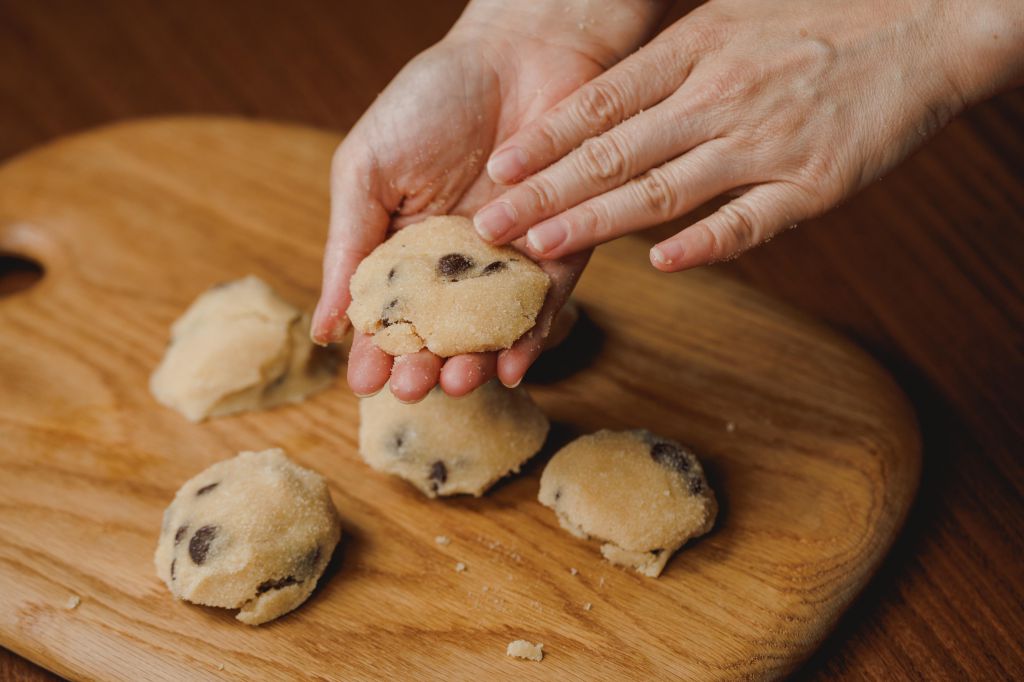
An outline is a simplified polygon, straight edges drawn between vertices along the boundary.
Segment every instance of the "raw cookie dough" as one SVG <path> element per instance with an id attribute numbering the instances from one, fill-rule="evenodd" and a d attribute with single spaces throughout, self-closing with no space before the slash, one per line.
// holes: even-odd
<path id="1" fill-rule="evenodd" d="M 528 641 L 519 639 L 511 642 L 507 645 L 506 656 L 540 662 L 543 658 L 543 643 L 535 644 Z"/>
<path id="2" fill-rule="evenodd" d="M 644 575 L 658 577 L 672 553 L 688 540 L 711 530 L 717 513 L 717 503 L 695 455 L 680 444 L 643 430 L 621 431 L 604 430 L 574 440 L 555 454 L 542 473 L 539 496 L 541 503 L 555 510 L 561 525 L 570 532 L 585 539 L 595 538 L 604 542 L 601 548 L 603 556 L 613 563 L 632 567 Z"/>
<path id="3" fill-rule="evenodd" d="M 463 397 L 451 398 L 437 386 L 418 404 L 402 404 L 386 389 L 374 396 L 360 400 L 359 450 L 364 460 L 374 469 L 399 476 L 409 481 L 429 497 L 466 493 L 480 496 L 495 482 L 510 472 L 517 472 L 522 464 L 537 452 L 544 443 L 549 426 L 548 420 L 523 388 L 507 389 L 495 379 Z"/>
<path id="4" fill-rule="evenodd" d="M 351 280 L 352 301 L 347 313 L 355 329 L 373 336 L 375 344 L 390 355 L 413 353 L 425 347 L 441 357 L 508 348 L 533 326 L 551 281 L 535 263 L 514 248 L 490 246 L 477 236 L 469 219 L 454 216 L 433 217 L 397 232 L 362 261 Z"/>
<path id="5" fill-rule="evenodd" d="M 329 561 L 341 534 L 340 524 L 325 481 L 319 474 L 292 463 L 279 448 L 245 453 L 213 465 L 184 484 L 165 513 L 154 561 L 158 575 L 177 598 L 204 605 L 240 609 L 236 619 L 251 625 L 259 625 L 293 610 L 308 598 Z"/>
<path id="6" fill-rule="evenodd" d="M 159 402 L 180 412 L 192 421 L 299 400 L 331 383 L 334 373 L 335 357 L 331 352 L 314 347 L 308 336 L 309 318 L 283 300 L 262 280 L 252 275 L 211 288 L 200 295 L 172 327 L 170 345 L 150 381 L 151 392 Z"/>

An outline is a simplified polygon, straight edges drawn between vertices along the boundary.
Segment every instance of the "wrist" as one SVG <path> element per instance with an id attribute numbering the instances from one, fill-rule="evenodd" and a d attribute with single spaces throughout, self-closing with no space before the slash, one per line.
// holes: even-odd
<path id="1" fill-rule="evenodd" d="M 949 65 L 949 78 L 962 94 L 966 104 L 973 104 L 1007 89 L 1024 84 L 1024 5 L 1017 0 L 974 0 L 969 3 L 954 3 L 947 15 L 948 32 L 945 39 L 958 48 Z"/>
<path id="2" fill-rule="evenodd" d="M 534 40 L 575 49 L 593 58 L 606 67 L 622 59 L 643 44 L 653 33 L 670 5 L 666 0 L 616 0 L 610 3 L 593 0 L 536 0 L 512 3 L 499 0 L 472 0 L 446 37 L 451 40 L 467 39 L 476 41 L 502 37 Z"/>

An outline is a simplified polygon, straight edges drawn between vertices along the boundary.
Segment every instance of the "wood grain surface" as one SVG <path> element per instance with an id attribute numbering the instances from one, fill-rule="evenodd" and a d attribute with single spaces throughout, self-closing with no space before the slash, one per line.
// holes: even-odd
<path id="1" fill-rule="evenodd" d="M 903 166 L 842 207 L 733 262 L 715 266 L 828 322 L 866 348 L 890 370 L 910 396 L 922 428 L 925 455 L 922 486 L 908 523 L 880 573 L 800 676 L 807 679 L 1005 679 L 1024 676 L 1023 628 L 1024 478 L 1020 454 L 1024 431 L 1024 333 L 1024 229 L 1024 94 L 1017 90 L 987 103 L 961 117 Z M 217 112 L 290 120 L 339 129 L 347 128 L 407 59 L 443 35 L 461 8 L 461 1 L 354 3 L 304 0 L 141 3 L 130 1 L 0 0 L 0 156 L 6 157 L 64 134 L 125 117 L 173 112 Z M 0 651 L 0 679 L 50 679 L 50 675 L 24 660 Z"/>
<path id="2" fill-rule="evenodd" d="M 671 278 L 645 267 L 646 243 L 633 237 L 599 249 L 576 293 L 589 321 L 562 352 L 591 362 L 565 377 L 538 376 L 531 390 L 558 427 L 546 454 L 572 434 L 607 428 L 645 428 L 691 444 L 702 456 L 723 507 L 715 531 L 674 560 L 658 581 L 609 567 L 589 544 L 571 539 L 536 499 L 540 462 L 484 498 L 431 502 L 403 482 L 371 473 L 357 456 L 358 401 L 341 385 L 297 406 L 194 425 L 154 403 L 146 382 L 163 349 L 170 324 L 199 292 L 218 282 L 253 272 L 304 308 L 315 301 L 328 198 L 322 179 L 339 136 L 275 124 L 196 118 L 122 124 L 55 143 L 0 166 L 0 247 L 38 259 L 48 273 L 39 284 L 0 305 L 0 382 L 0 473 L 5 489 L 0 522 L 0 643 L 74 677 L 173 680 L 189 676 L 243 679 L 313 675 L 337 679 L 425 676 L 439 666 L 457 679 L 530 677 L 541 679 L 774 678 L 793 669 L 814 650 L 878 566 L 906 515 L 919 479 L 919 439 L 912 411 L 896 385 L 867 355 L 829 330 L 718 273 L 702 270 Z M 278 446 L 327 476 L 347 534 L 329 577 L 306 608 L 265 628 L 244 628 L 223 611 L 176 604 L 153 574 L 151 553 L 163 510 L 182 481 L 235 451 Z M 545 664 L 526 670 L 504 655 L 504 645 L 519 637 L 546 643 Z M 70 594 L 83 599 L 76 609 L 64 608 Z M 452 538 L 449 546 L 435 545 L 438 533 Z"/>

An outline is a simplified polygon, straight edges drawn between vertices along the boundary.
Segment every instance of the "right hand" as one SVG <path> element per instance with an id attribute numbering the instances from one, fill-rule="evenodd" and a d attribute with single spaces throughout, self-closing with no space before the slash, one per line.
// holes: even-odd
<path id="1" fill-rule="evenodd" d="M 519 9 L 477 0 L 445 39 L 410 62 L 380 95 L 337 149 L 332 167 L 330 232 L 325 253 L 322 294 L 314 314 L 311 335 L 319 344 L 341 340 L 348 328 L 345 311 L 350 303 L 349 280 L 362 259 L 386 238 L 389 229 L 399 229 L 434 214 L 471 214 L 499 193 L 485 171 L 485 162 L 497 145 L 639 44 L 658 18 L 641 14 L 629 1 L 619 4 L 588 31 L 573 13 L 582 9 L 572 3 L 541 2 Z M 553 319 L 568 297 L 590 254 L 586 253 L 540 263 L 553 282 L 535 327 L 507 351 L 456 356 L 445 361 L 426 350 L 394 359 L 376 347 L 367 335 L 355 333 L 348 363 L 348 382 L 357 395 L 375 394 L 390 378 L 391 390 L 401 401 L 418 401 L 438 382 L 448 394 L 463 395 L 497 375 L 508 386 L 516 385 L 539 354 Z M 649 13 L 654 4 L 639 2 Z"/>

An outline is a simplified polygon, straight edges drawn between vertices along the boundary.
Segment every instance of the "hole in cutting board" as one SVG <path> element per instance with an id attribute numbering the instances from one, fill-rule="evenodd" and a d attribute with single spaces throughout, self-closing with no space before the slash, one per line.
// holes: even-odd
<path id="1" fill-rule="evenodd" d="M 45 270 L 39 262 L 29 257 L 7 252 L 0 251 L 0 298 L 4 298 L 26 290 L 37 284 L 44 276 Z"/>

